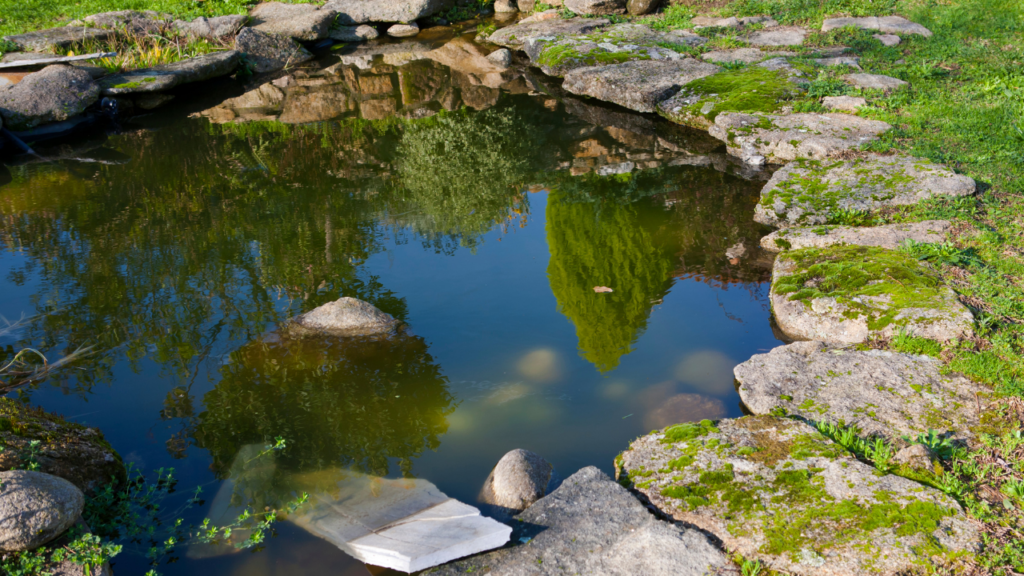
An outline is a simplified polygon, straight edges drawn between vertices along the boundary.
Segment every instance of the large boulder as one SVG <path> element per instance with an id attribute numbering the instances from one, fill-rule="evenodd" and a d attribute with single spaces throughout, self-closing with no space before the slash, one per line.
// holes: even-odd
<path id="1" fill-rule="evenodd" d="M 602 15 L 623 14 L 626 12 L 626 0 L 564 0 L 564 7 L 569 10 L 577 14 L 588 16 Z"/>
<path id="2" fill-rule="evenodd" d="M 872 212 L 891 206 L 911 205 L 937 196 L 956 197 L 973 195 L 977 188 L 973 179 L 927 160 L 903 155 L 884 156 L 875 154 L 864 154 L 849 160 L 798 160 L 788 164 L 776 172 L 764 187 L 754 217 L 757 222 L 778 227 L 825 224 L 832 220 L 839 211 L 855 211 Z"/>
<path id="3" fill-rule="evenodd" d="M 976 395 L 986 392 L 984 388 L 961 376 L 942 374 L 942 362 L 931 357 L 877 350 L 859 350 L 829 347 L 819 342 L 799 342 L 776 348 L 765 354 L 755 355 L 734 369 L 742 402 L 754 414 L 769 414 L 778 409 L 809 420 L 856 425 L 864 435 L 883 437 L 896 444 L 903 444 L 902 436 L 916 437 L 932 430 L 964 442 L 970 442 L 975 436 L 972 430 L 980 424 Z"/>
<path id="4" fill-rule="evenodd" d="M 338 13 L 328 8 L 321 8 L 312 4 L 287 4 L 279 2 L 263 2 L 252 9 L 250 15 L 250 26 L 264 33 L 288 36 L 300 41 L 313 41 L 327 38 Z"/>
<path id="5" fill-rule="evenodd" d="M 137 93 L 163 92 L 179 85 L 207 80 L 231 74 L 238 68 L 242 56 L 236 49 L 228 51 L 211 53 L 168 64 L 111 75 L 100 79 L 100 86 L 104 95 L 117 95 Z"/>
<path id="6" fill-rule="evenodd" d="M 42 30 L 4 37 L 5 39 L 13 43 L 23 50 L 41 52 L 55 52 L 72 46 L 89 42 L 102 42 L 117 36 L 120 32 L 101 28 L 74 26 L 62 27 Z"/>
<path id="7" fill-rule="evenodd" d="M 824 20 L 821 30 L 825 32 L 835 29 L 849 26 L 869 30 L 877 30 L 886 34 L 915 34 L 927 37 L 931 36 L 932 32 L 923 26 L 898 16 L 887 16 L 885 17 L 862 17 L 858 18 L 852 17 L 833 18 Z"/>
<path id="8" fill-rule="evenodd" d="M 631 15 L 635 16 L 648 14 L 654 12 L 659 6 L 662 0 L 628 0 L 627 5 L 627 12 Z"/>
<path id="9" fill-rule="evenodd" d="M 200 17 L 190 21 L 177 20 L 172 23 L 172 28 L 181 34 L 190 36 L 215 40 L 230 37 L 236 35 L 248 19 L 243 15 L 227 15 L 212 18 Z"/>
<path id="10" fill-rule="evenodd" d="M 76 486 L 64 479 L 37 471 L 13 470 L 0 473 L 0 552 L 15 552 L 34 549 L 55 539 L 78 520 L 84 507 L 84 495 Z"/>
<path id="11" fill-rule="evenodd" d="M 568 477 L 559 488 L 535 503 L 517 517 L 516 525 L 523 531 L 518 540 L 523 544 L 451 563 L 427 572 L 433 576 L 451 576 L 472 573 L 489 573 L 496 576 L 522 574 L 541 576 L 561 576 L 565 574 L 598 574 L 606 576 L 701 576 L 725 572 L 733 567 L 729 559 L 698 530 L 658 520 L 630 493 L 595 467 L 587 467 Z"/>
<path id="12" fill-rule="evenodd" d="M 312 59 L 313 55 L 290 37 L 266 33 L 247 27 L 242 29 L 236 37 L 234 46 L 236 50 L 242 54 L 256 73 L 262 73 L 280 70 Z"/>
<path id="13" fill-rule="evenodd" d="M 975 551 L 979 546 L 979 533 L 955 500 L 937 490 L 902 477 L 886 475 L 861 462 L 803 422 L 766 416 L 752 416 L 743 418 L 676 425 L 636 440 L 617 462 L 621 482 L 628 482 L 664 515 L 712 534 L 721 541 L 727 552 L 758 561 L 771 570 L 802 576 L 898 575 Z"/>
<path id="14" fill-rule="evenodd" d="M 820 160 L 830 158 L 874 140 L 892 127 L 886 123 L 841 113 L 819 114 L 800 113 L 785 115 L 734 113 L 724 113 L 716 116 L 714 125 L 709 128 L 709 134 L 726 143 L 728 153 L 738 157 L 749 164 L 783 163 L 798 159 Z"/>
<path id="15" fill-rule="evenodd" d="M 886 338 L 894 336 L 900 330 L 915 336 L 941 341 L 970 336 L 973 332 L 973 315 L 934 271 L 902 252 L 862 246 L 835 246 L 824 249 L 803 249 L 780 254 L 775 262 L 770 296 L 773 312 L 780 331 L 794 339 L 850 344 L 864 342 L 874 335 Z"/>
<path id="16" fill-rule="evenodd" d="M 518 50 L 523 48 L 526 43 L 535 40 L 553 41 L 561 38 L 581 35 L 589 33 L 608 25 L 609 21 L 605 19 L 581 18 L 574 18 L 565 20 L 558 18 L 527 22 L 527 19 L 515 25 L 502 28 L 489 35 L 486 39 L 490 43 Z"/>
<path id="17" fill-rule="evenodd" d="M 46 123 L 63 121 L 79 114 L 98 100 L 100 89 L 88 72 L 75 67 L 63 65 L 51 65 L 38 72 L 27 75 L 17 84 L 0 89 L 0 116 L 7 127 L 13 130 L 27 130 Z"/>
<path id="18" fill-rule="evenodd" d="M 397 320 L 368 303 L 354 298 L 344 297 L 332 302 L 328 303 L 293 318 L 286 327 L 289 332 L 295 334 L 323 334 L 341 336 L 358 336 L 380 334 L 392 331 L 398 324 Z"/>
<path id="19" fill-rule="evenodd" d="M 338 13 L 338 24 L 343 25 L 363 24 L 370 22 L 412 22 L 418 19 L 429 17 L 441 11 L 449 2 L 445 0 L 331 0 L 322 7 L 326 10 L 332 10 Z"/>
<path id="20" fill-rule="evenodd" d="M 945 238 L 945 234 L 952 224 L 948 221 L 931 220 L 922 222 L 893 224 L 873 227 L 836 226 L 795 227 L 778 230 L 761 239 L 760 244 L 763 249 L 773 252 L 806 248 L 824 248 L 837 245 L 871 246 L 893 250 L 900 247 L 909 241 L 921 243 L 941 243 Z"/>
<path id="21" fill-rule="evenodd" d="M 672 96 L 684 85 L 692 81 L 718 72 L 720 67 L 691 58 L 673 61 L 642 60 L 604 66 L 585 67 L 570 71 L 565 75 L 564 89 L 574 94 L 588 96 L 616 104 L 638 112 L 654 113 L 658 104 Z"/>
<path id="22" fill-rule="evenodd" d="M 552 465 L 535 453 L 521 449 L 515 449 L 504 455 L 488 476 L 480 493 L 480 500 L 485 503 L 497 506 L 507 511 L 521 512 L 545 495 L 552 477 L 553 469 Z"/>

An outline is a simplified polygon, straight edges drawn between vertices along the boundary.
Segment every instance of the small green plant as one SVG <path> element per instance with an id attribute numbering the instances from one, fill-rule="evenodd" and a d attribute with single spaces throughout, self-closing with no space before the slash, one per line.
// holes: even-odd
<path id="1" fill-rule="evenodd" d="M 843 208 L 833 211 L 828 220 L 828 224 L 851 226 L 865 226 L 873 224 L 874 220 L 869 212 L 861 210 Z"/>
<path id="2" fill-rule="evenodd" d="M 742 576 L 760 576 L 762 573 L 764 568 L 760 561 L 756 560 L 744 560 L 741 565 L 741 572 Z"/>
<path id="3" fill-rule="evenodd" d="M 904 436 L 904 440 L 911 443 L 924 445 L 934 454 L 943 459 L 949 459 L 953 454 L 956 447 L 952 440 L 948 436 L 944 435 L 933 429 L 929 429 L 928 432 L 920 434 L 916 437 Z"/>
<path id="4" fill-rule="evenodd" d="M 962 267 L 980 263 L 971 250 L 964 250 L 958 248 L 950 242 L 936 243 L 927 243 L 908 240 L 899 248 L 904 252 L 918 259 L 936 263 Z"/>
<path id="5" fill-rule="evenodd" d="M 661 14 L 653 15 L 642 18 L 640 22 L 655 30 L 664 31 L 692 28 L 691 20 L 696 14 L 692 7 L 682 4 L 671 4 L 665 8 Z"/>
<path id="6" fill-rule="evenodd" d="M 890 343 L 892 348 L 900 352 L 918 355 L 927 355 L 938 358 L 942 351 L 942 345 L 938 342 L 928 339 L 914 336 L 902 328 L 898 328 Z"/>

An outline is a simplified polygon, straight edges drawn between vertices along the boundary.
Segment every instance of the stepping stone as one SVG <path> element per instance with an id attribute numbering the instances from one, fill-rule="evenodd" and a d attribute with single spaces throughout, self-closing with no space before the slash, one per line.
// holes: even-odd
<path id="1" fill-rule="evenodd" d="M 765 58 L 767 54 L 759 49 L 755 48 L 738 48 L 740 49 L 712 51 L 707 52 L 701 55 L 701 58 L 709 62 L 722 63 L 739 63 L 750 64 L 758 62 Z"/>
<path id="2" fill-rule="evenodd" d="M 707 39 L 686 31 L 656 32 L 643 25 L 628 23 L 610 26 L 589 34 L 565 37 L 550 42 L 542 38 L 529 41 L 522 47 L 533 63 L 550 76 L 563 76 L 572 69 L 638 60 L 682 60 L 690 56 L 667 47 L 668 45 L 691 46 L 703 44 Z"/>
<path id="3" fill-rule="evenodd" d="M 609 21 L 605 19 L 581 18 L 573 18 L 568 20 L 556 19 L 549 19 L 527 23 L 525 21 L 515 25 L 499 29 L 486 38 L 487 42 L 516 50 L 522 49 L 527 42 L 543 38 L 548 41 L 554 41 L 564 37 L 575 36 L 587 34 L 608 25 Z"/>
<path id="4" fill-rule="evenodd" d="M 831 30 L 848 26 L 870 30 L 877 30 L 886 34 L 916 34 L 926 37 L 932 36 L 932 32 L 923 26 L 897 16 L 888 16 L 886 17 L 869 17 L 855 18 L 849 17 L 828 19 L 824 20 L 821 31 L 826 32 Z"/>
<path id="5" fill-rule="evenodd" d="M 237 51 L 244 55 L 255 73 L 264 73 L 280 70 L 313 59 L 313 55 L 290 37 L 274 34 L 268 34 L 245 26 L 237 35 L 234 46 Z"/>
<path id="6" fill-rule="evenodd" d="M 322 9 L 312 4 L 288 4 L 277 2 L 263 2 L 250 11 L 250 26 L 255 29 L 268 34 L 276 34 L 284 36 L 288 36 L 301 41 L 313 41 L 327 38 L 337 16 L 337 12 L 327 8 Z"/>
<path id="7" fill-rule="evenodd" d="M 867 105 L 866 99 L 862 97 L 844 96 L 827 96 L 822 99 L 822 106 L 827 109 L 853 113 L 857 111 L 858 109 Z"/>
<path id="8" fill-rule="evenodd" d="M 898 79 L 883 75 L 861 73 L 844 75 L 842 79 L 856 88 L 881 90 L 887 93 L 907 85 L 909 83 Z"/>
<path id="9" fill-rule="evenodd" d="M 700 576 L 731 573 L 733 566 L 726 555 L 697 530 L 656 519 L 638 499 L 595 467 L 587 467 L 568 477 L 556 490 L 539 500 L 517 517 L 517 545 L 442 566 L 428 573 L 432 576 L 451 576 L 467 574 L 528 574 L 538 576 L 562 576 L 568 574 L 597 574 L 611 576 L 643 575 L 656 576 Z"/>
<path id="10" fill-rule="evenodd" d="M 348 26 L 373 22 L 397 22 L 408 23 L 435 15 L 450 4 L 445 0 L 330 0 L 320 9 L 335 11 L 338 15 L 336 24 Z"/>
<path id="11" fill-rule="evenodd" d="M 5 39 L 12 42 L 23 50 L 41 52 L 53 52 L 67 48 L 75 44 L 90 42 L 102 42 L 119 35 L 117 31 L 95 28 L 67 26 L 5 37 Z"/>
<path id="12" fill-rule="evenodd" d="M 563 4 L 565 8 L 577 14 L 587 16 L 616 15 L 625 14 L 626 10 L 626 0 L 564 0 Z"/>
<path id="13" fill-rule="evenodd" d="M 658 103 L 672 96 L 684 85 L 692 81 L 715 73 L 721 70 L 718 66 L 689 58 L 677 61 L 664 61 L 644 60 L 604 66 L 598 66 L 576 69 L 566 74 L 563 88 L 574 94 L 588 96 L 616 104 L 638 112 L 655 112 Z"/>
<path id="14" fill-rule="evenodd" d="M 899 36 L 891 34 L 875 34 L 872 36 L 885 46 L 890 47 L 895 46 L 900 44 L 901 40 Z"/>
<path id="15" fill-rule="evenodd" d="M 814 340 L 829 343 L 850 344 L 866 342 L 872 335 L 890 339 L 900 330 L 915 336 L 943 342 L 973 335 L 973 316 L 951 289 L 943 284 L 938 274 L 912 257 L 901 252 L 866 246 L 833 246 L 822 249 L 813 248 L 784 252 L 777 257 L 774 267 L 770 298 L 778 327 L 786 335 L 795 340 Z"/>
<path id="16" fill-rule="evenodd" d="M 17 84 L 0 90 L 0 116 L 5 127 L 15 131 L 23 131 L 45 124 L 67 120 L 81 113 L 99 99 L 100 88 L 86 71 L 70 66 L 57 64 L 48 66 L 40 71 L 26 75 Z"/>
<path id="17" fill-rule="evenodd" d="M 200 17 L 190 21 L 175 20 L 172 24 L 173 29 L 181 34 L 215 40 L 233 36 L 237 34 L 248 19 L 243 15 L 228 15 L 212 18 Z"/>
<path id="18" fill-rule="evenodd" d="M 989 392 L 962 376 L 942 374 L 942 361 L 931 357 L 878 350 L 858 350 L 828 347 L 820 342 L 798 342 L 753 356 L 733 370 L 740 385 L 738 390 L 744 405 L 754 414 L 767 415 L 778 409 L 808 420 L 856 425 L 864 436 L 882 437 L 899 446 L 907 444 L 901 436 L 916 437 L 934 430 L 965 445 L 976 437 L 972 430 L 980 425 L 977 395 Z"/>
<path id="19" fill-rule="evenodd" d="M 150 34 L 160 34 L 170 25 L 170 17 L 150 10 L 141 12 L 132 10 L 121 10 L 101 13 L 85 17 L 80 21 L 71 22 L 71 26 L 89 26 L 115 30 L 134 36 L 142 36 Z"/>
<path id="20" fill-rule="evenodd" d="M 761 199 L 755 210 L 754 221 L 777 227 L 828 223 L 840 209 L 871 212 L 887 206 L 911 205 L 936 196 L 955 197 L 973 195 L 977 186 L 971 177 L 956 174 L 947 168 L 924 159 L 901 155 L 885 156 L 874 154 L 865 154 L 851 160 L 834 160 L 822 162 L 802 160 L 792 162 L 776 172 L 762 190 Z"/>
<path id="21" fill-rule="evenodd" d="M 234 73 L 240 63 L 241 55 L 237 50 L 212 53 L 169 64 L 106 76 L 99 80 L 103 95 L 117 95 L 137 93 L 159 92 L 168 90 L 179 85 L 207 80 Z"/>
<path id="22" fill-rule="evenodd" d="M 878 135 L 891 128 L 887 123 L 839 113 L 819 114 L 804 113 L 785 115 L 730 113 L 722 113 L 715 118 L 715 125 L 709 128 L 709 134 L 725 142 L 729 154 L 739 157 L 745 162 L 756 165 L 766 163 L 783 163 L 798 159 L 811 159 L 820 160 L 831 157 L 876 139 Z"/>
<path id="23" fill-rule="evenodd" d="M 908 241 L 923 243 L 942 243 L 951 225 L 949 221 L 933 220 L 921 222 L 894 224 L 872 227 L 835 226 L 797 227 L 778 230 L 762 238 L 759 244 L 767 251 L 776 252 L 806 248 L 823 248 L 836 245 L 847 245 L 870 246 L 895 250 Z"/>
<path id="24" fill-rule="evenodd" d="M 768 70 L 757 67 L 748 67 L 737 70 L 726 70 L 685 85 L 677 94 L 659 104 L 658 113 L 674 122 L 697 128 L 707 129 L 714 125 L 716 116 L 724 112 L 776 111 L 787 101 L 804 90 L 799 85 L 791 82 L 790 70 Z"/>
<path id="25" fill-rule="evenodd" d="M 358 26 L 344 26 L 332 29 L 329 34 L 330 39 L 342 42 L 362 42 L 378 38 L 379 34 L 374 27 L 366 25 L 360 25 Z"/>
<path id="26" fill-rule="evenodd" d="M 616 462 L 620 482 L 629 483 L 662 513 L 686 525 L 692 525 L 717 537 L 727 552 L 758 561 L 771 570 L 800 576 L 843 575 L 897 575 L 975 551 L 981 542 L 977 527 L 968 519 L 957 502 L 940 491 L 894 475 L 882 475 L 803 422 L 766 416 L 749 416 L 744 418 L 677 425 L 637 439 Z"/>
<path id="27" fill-rule="evenodd" d="M 798 46 L 803 44 L 807 34 L 807 30 L 796 27 L 776 27 L 774 28 L 752 32 L 741 37 L 740 40 L 754 46 Z"/>

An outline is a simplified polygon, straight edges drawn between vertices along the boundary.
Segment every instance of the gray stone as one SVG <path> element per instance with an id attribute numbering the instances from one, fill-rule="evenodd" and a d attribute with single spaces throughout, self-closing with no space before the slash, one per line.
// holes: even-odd
<path id="1" fill-rule="evenodd" d="M 517 517 L 523 532 L 518 545 L 443 566 L 429 572 L 430 576 L 451 576 L 469 573 L 488 573 L 494 576 L 588 574 L 607 576 L 700 576 L 729 573 L 734 567 L 725 555 L 697 530 L 657 520 L 635 497 L 596 468 L 587 467 L 568 477 L 559 488 L 538 501 Z"/>
<path id="2" fill-rule="evenodd" d="M 798 46 L 803 44 L 807 34 L 807 30 L 796 27 L 776 27 L 769 29 L 761 30 L 748 33 L 740 38 L 743 41 L 754 46 Z"/>
<path id="3" fill-rule="evenodd" d="M 488 476 L 481 491 L 479 499 L 485 503 L 497 506 L 507 511 L 521 512 L 546 495 L 553 471 L 552 465 L 535 453 L 521 449 L 515 449 L 505 454 Z"/>
<path id="4" fill-rule="evenodd" d="M 343 336 L 357 336 L 379 334 L 392 331 L 398 323 L 393 317 L 381 311 L 369 303 L 351 297 L 345 297 L 323 305 L 292 319 L 287 326 L 288 331 L 297 334 L 321 334 Z"/>
<path id="5" fill-rule="evenodd" d="M 657 104 L 673 95 L 684 85 L 694 80 L 705 77 L 720 71 L 720 67 L 689 58 L 676 61 L 665 61 L 643 60 L 603 66 L 595 66 L 576 69 L 566 74 L 563 88 L 574 94 L 588 96 L 616 104 L 635 111 L 648 113 L 656 111 Z"/>
<path id="6" fill-rule="evenodd" d="M 678 521 L 700 528 L 719 538 L 727 551 L 758 562 L 771 570 L 802 576 L 899 575 L 979 549 L 980 534 L 955 500 L 935 489 L 892 474 L 884 475 L 860 461 L 802 421 L 754 415 L 744 418 L 679 425 L 635 440 L 618 462 L 620 481 L 629 482 L 660 511 Z M 879 514 L 889 515 L 889 522 L 871 522 Z M 921 522 L 925 513 L 932 518 Z"/>
<path id="7" fill-rule="evenodd" d="M 659 6 L 662 0 L 627 0 L 627 13 L 634 16 L 649 14 L 655 11 Z"/>
<path id="8" fill-rule="evenodd" d="M 306 41 L 313 41 L 327 38 L 338 13 L 326 7 L 322 9 L 312 4 L 287 4 L 279 2 L 264 2 L 253 8 L 250 14 L 250 26 L 255 29 L 268 34 L 276 34 L 284 36 L 289 36 L 297 40 Z"/>
<path id="9" fill-rule="evenodd" d="M 764 249 L 773 252 L 806 248 L 823 248 L 835 245 L 850 245 L 871 246 L 895 250 L 908 241 L 923 243 L 938 243 L 944 241 L 946 232 L 950 226 L 950 222 L 937 220 L 912 223 L 894 224 L 872 227 L 832 226 L 801 227 L 787 228 L 773 232 L 761 239 L 760 244 Z"/>
<path id="10" fill-rule="evenodd" d="M 5 37 L 23 50 L 43 52 L 53 52 L 67 48 L 73 45 L 88 42 L 100 42 L 105 41 L 118 35 L 116 31 L 98 28 L 68 26 L 64 27 L 43 30 Z"/>
<path id="11" fill-rule="evenodd" d="M 813 60 L 816 64 L 823 67 L 842 66 L 846 66 L 860 70 L 861 68 L 859 64 L 860 57 L 856 56 L 835 56 L 837 57 L 819 58 Z"/>
<path id="12" fill-rule="evenodd" d="M 414 22 L 409 24 L 395 24 L 388 28 L 387 33 L 390 36 L 400 38 L 413 37 L 420 33 L 420 27 Z"/>
<path id="13" fill-rule="evenodd" d="M 897 464 L 920 470 L 933 471 L 934 467 L 933 460 L 934 460 L 932 452 L 925 446 L 921 444 L 912 444 L 898 450 L 893 458 L 893 462 Z"/>
<path id="14" fill-rule="evenodd" d="M 160 34 L 169 26 L 170 22 L 169 18 L 154 11 L 146 11 L 142 12 L 131 10 L 120 10 L 92 15 L 70 24 L 74 26 L 90 26 L 121 31 L 133 36 L 142 36 L 150 34 Z"/>
<path id="15" fill-rule="evenodd" d="M 172 23 L 172 27 L 181 34 L 196 37 L 214 40 L 226 38 L 236 35 L 248 19 L 243 15 L 227 15 L 212 18 L 200 17 L 190 21 L 177 20 Z"/>
<path id="16" fill-rule="evenodd" d="M 367 25 L 359 25 L 357 26 L 344 26 L 332 29 L 329 35 L 331 39 L 343 42 L 362 42 L 378 38 L 379 34 L 374 27 Z"/>
<path id="17" fill-rule="evenodd" d="M 446 0 L 330 0 L 322 8 L 338 12 L 338 24 L 343 25 L 363 24 L 370 22 L 412 22 L 418 19 L 429 17 L 441 11 L 447 4 Z"/>
<path id="18" fill-rule="evenodd" d="M 814 341 L 780 346 L 765 354 L 758 354 L 734 368 L 741 400 L 753 414 L 767 415 L 777 408 L 809 420 L 856 425 L 864 436 L 882 437 L 897 445 L 904 444 L 903 436 L 917 437 L 931 429 L 965 444 L 975 438 L 971 430 L 980 424 L 980 416 L 976 408 L 976 394 L 985 392 L 984 388 L 961 376 L 942 374 L 942 362 L 934 358 L 879 350 L 858 350 L 829 347 Z"/>
<path id="19" fill-rule="evenodd" d="M 234 73 L 240 62 L 241 54 L 235 50 L 215 52 L 169 64 L 106 76 L 99 81 L 104 95 L 161 92 L 183 84 L 202 81 Z"/>
<path id="20" fill-rule="evenodd" d="M 494 4 L 494 9 L 496 13 L 515 13 L 519 11 L 518 5 L 515 0 L 496 0 Z"/>
<path id="21" fill-rule="evenodd" d="M 778 227 L 827 223 L 838 210 L 874 211 L 887 206 L 911 205 L 936 196 L 960 197 L 975 194 L 976 186 L 974 180 L 928 160 L 901 155 L 886 156 L 875 154 L 864 154 L 849 160 L 834 160 L 823 162 L 800 160 L 788 164 L 776 172 L 762 190 L 761 199 L 755 210 L 754 218 L 757 222 Z"/>
<path id="22" fill-rule="evenodd" d="M 758 62 L 766 57 L 766 53 L 756 48 L 738 48 L 740 49 L 710 51 L 701 55 L 701 58 L 709 62 L 724 63 L 733 63 L 737 62 L 741 63 L 750 64 Z"/>
<path id="23" fill-rule="evenodd" d="M 601 65 L 602 58 L 614 53 L 617 63 L 639 60 L 669 61 L 680 61 L 690 57 L 666 46 L 671 44 L 698 45 L 706 41 L 702 37 L 683 31 L 657 32 L 643 25 L 632 23 L 623 23 L 603 28 L 589 34 L 577 35 L 550 40 L 546 37 L 528 40 L 522 47 L 533 63 L 550 76 L 563 76 L 571 70 L 590 66 Z"/>
<path id="24" fill-rule="evenodd" d="M 863 89 L 874 89 L 881 90 L 887 93 L 907 85 L 908 83 L 898 79 L 883 75 L 860 73 L 855 74 L 848 74 L 843 77 L 844 80 L 855 87 Z"/>
<path id="25" fill-rule="evenodd" d="M 519 21 L 516 25 L 526 25 L 548 20 L 557 19 L 561 18 L 560 10 L 556 9 L 549 9 L 534 14 Z M 485 39 L 482 36 L 481 39 Z"/>
<path id="26" fill-rule="evenodd" d="M 849 26 L 870 30 L 877 30 L 886 34 L 917 34 L 929 38 L 933 33 L 925 27 L 898 16 L 889 16 L 887 17 L 873 17 L 853 18 L 849 17 L 828 19 L 824 20 L 821 30 L 825 32 L 834 29 Z"/>
<path id="27" fill-rule="evenodd" d="M 235 49 L 246 57 L 254 72 L 262 73 L 280 70 L 312 59 L 313 55 L 291 38 L 284 36 L 264 33 L 247 27 L 241 30 L 235 40 Z"/>
<path id="28" fill-rule="evenodd" d="M 577 14 L 588 16 L 622 14 L 626 13 L 626 0 L 564 0 L 563 4 L 565 8 Z"/>
<path id="29" fill-rule="evenodd" d="M 508 68 L 512 62 L 512 52 L 505 48 L 501 48 L 487 55 L 486 57 L 491 63 L 500 68 Z"/>
<path id="30" fill-rule="evenodd" d="M 564 20 L 557 18 L 528 22 L 527 19 L 515 25 L 499 29 L 486 38 L 488 42 L 509 48 L 519 50 L 529 41 L 543 38 L 552 41 L 562 37 L 586 34 L 608 25 L 609 21 L 605 19 L 595 19 L 575 18 Z"/>
<path id="31" fill-rule="evenodd" d="M 15 552 L 34 549 L 55 539 L 78 520 L 84 507 L 84 495 L 76 486 L 64 479 L 40 472 L 20 470 L 0 472 L 0 552 Z"/>
<path id="32" fill-rule="evenodd" d="M 38 72 L 26 75 L 18 84 L 0 89 L 0 116 L 9 129 L 17 131 L 30 129 L 45 123 L 63 121 L 79 114 L 99 99 L 99 87 L 87 72 L 71 66 L 61 65 L 51 65 Z"/>
<path id="33" fill-rule="evenodd" d="M 721 18 L 715 17 L 698 16 L 691 19 L 694 29 L 709 28 L 722 28 L 739 29 L 752 24 L 760 24 L 766 28 L 770 28 L 778 26 L 778 22 L 768 16 L 736 17 Z"/>
<path id="34" fill-rule="evenodd" d="M 844 344 L 862 343 L 874 336 L 891 338 L 901 331 L 911 335 L 943 342 L 971 336 L 973 332 L 973 316 L 949 287 L 944 285 L 938 275 L 911 256 L 879 248 L 858 246 L 835 246 L 821 250 L 803 250 L 780 253 L 775 262 L 770 297 L 773 313 L 779 330 L 792 339 Z M 845 270 L 844 277 L 856 279 L 856 286 L 820 277 L 816 270 L 831 263 L 837 263 Z M 899 271 L 889 274 L 890 267 L 880 271 L 876 263 L 883 258 L 899 265 Z"/>
<path id="35" fill-rule="evenodd" d="M 875 34 L 872 36 L 885 46 L 890 47 L 895 46 L 900 44 L 901 39 L 898 35 L 888 34 Z"/>
<path id="36" fill-rule="evenodd" d="M 844 96 L 827 96 L 822 99 L 822 104 L 826 109 L 847 112 L 856 112 L 858 109 L 867 105 L 866 99 L 862 97 Z"/>
<path id="37" fill-rule="evenodd" d="M 729 153 L 751 164 L 782 163 L 798 159 L 812 159 L 819 160 L 831 157 L 876 139 L 878 135 L 891 128 L 887 123 L 839 113 L 815 114 L 806 113 L 783 115 L 733 113 L 722 113 L 715 118 L 715 125 L 708 129 L 711 135 L 725 142 Z"/>

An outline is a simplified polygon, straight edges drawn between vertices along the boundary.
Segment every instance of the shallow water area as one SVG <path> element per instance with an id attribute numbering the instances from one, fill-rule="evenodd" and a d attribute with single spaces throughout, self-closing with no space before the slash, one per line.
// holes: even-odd
<path id="1" fill-rule="evenodd" d="M 268 481 L 280 492 L 340 469 L 381 477 L 425 479 L 447 495 L 473 505 L 490 468 L 510 449 L 526 448 L 551 461 L 562 478 L 589 464 L 611 473 L 613 458 L 639 435 L 676 422 L 741 415 L 732 366 L 775 345 L 767 297 L 772 258 L 757 246 L 765 230 L 751 220 L 765 174 L 749 173 L 728 159 L 715 141 L 660 120 L 570 97 L 554 81 L 529 68 L 492 69 L 473 57 L 479 47 L 462 37 L 421 43 L 379 43 L 246 85 L 227 83 L 127 123 L 115 132 L 37 148 L 46 159 L 15 157 L 0 172 L 0 315 L 23 322 L 0 339 L 0 359 L 30 345 L 54 359 L 82 345 L 96 351 L 45 383 L 20 392 L 30 403 L 100 429 L 125 459 L 147 470 L 174 467 L 183 492 L 201 484 L 209 502 L 186 516 L 191 523 L 202 519 L 240 451 L 282 436 L 287 442 Z M 159 569 L 162 574 L 368 574 L 368 568 L 290 522 L 281 522 L 262 552 L 186 556 Z M 401 320 L 406 328 L 391 338 L 325 339 L 283 337 L 278 328 L 286 319 L 343 296 L 360 297 Z M 118 574 L 144 573 L 146 561 L 127 553 L 115 559 Z"/>

